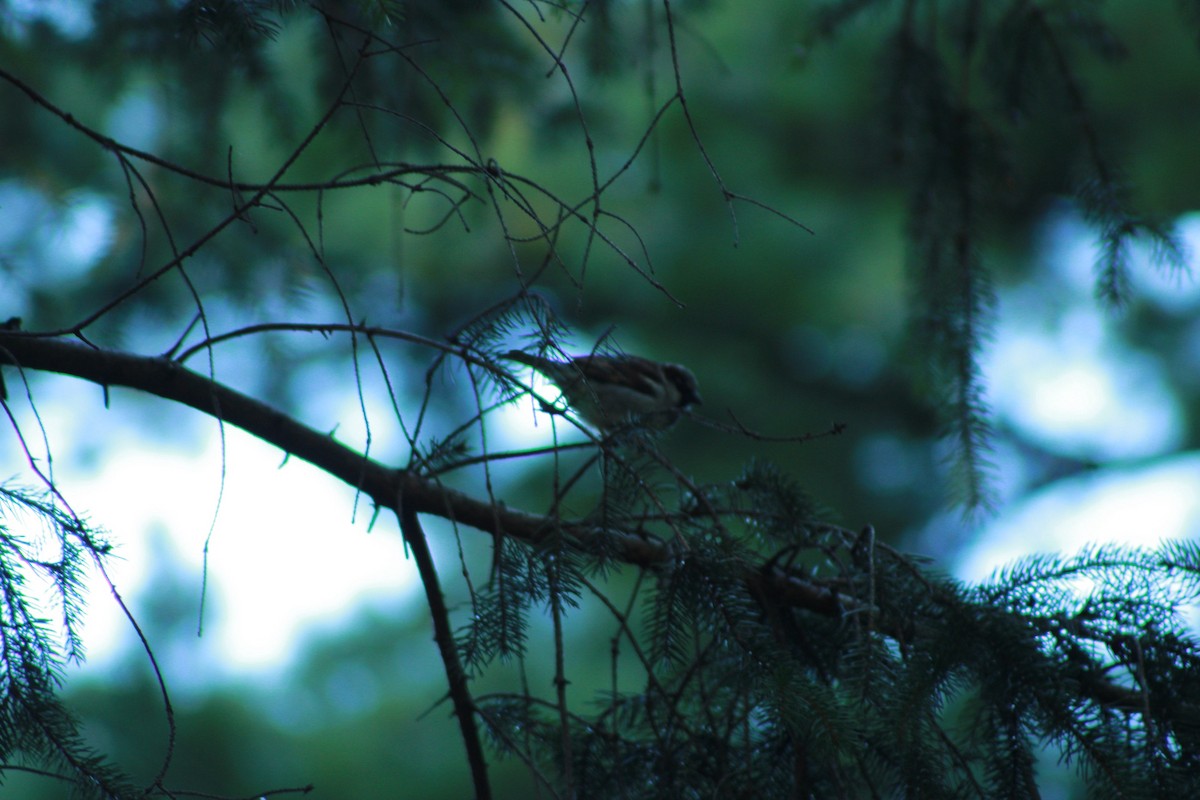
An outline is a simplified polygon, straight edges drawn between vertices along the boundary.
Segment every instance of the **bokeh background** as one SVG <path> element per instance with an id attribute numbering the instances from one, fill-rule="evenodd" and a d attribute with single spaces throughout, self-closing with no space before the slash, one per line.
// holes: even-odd
<path id="1" fill-rule="evenodd" d="M 821 11 L 839 3 L 676 3 L 675 46 L 694 131 L 676 103 L 642 141 L 657 107 L 675 90 L 668 34 L 653 3 L 596 3 L 567 50 L 575 96 L 512 13 L 487 3 L 406 3 L 389 16 L 371 4 L 326 5 L 406 47 L 373 61 L 356 82 L 358 116 L 342 112 L 295 162 L 284 181 L 327 181 L 337 174 L 362 178 L 376 160 L 462 166 L 457 149 L 577 203 L 593 190 L 589 151 L 602 178 L 622 172 L 604 196 L 612 248 L 567 224 L 557 242 L 562 261 L 544 272 L 535 289 L 571 328 L 570 342 L 584 352 L 607 334 L 625 350 L 691 365 L 703 385 L 704 415 L 778 437 L 846 428 L 810 442 L 763 442 L 686 422 L 663 443 L 673 462 L 699 482 L 732 480 L 748 460 L 769 459 L 797 479 L 833 520 L 853 529 L 871 524 L 884 540 L 928 556 L 968 581 L 1024 553 L 1074 549 L 1087 542 L 1151 543 L 1200 533 L 1200 461 L 1194 411 L 1200 398 L 1200 292 L 1188 270 L 1166 266 L 1149 244 L 1130 250 L 1130 301 L 1117 310 L 1096 301 L 1097 229 L 1069 194 L 1085 176 L 1084 124 L 1124 174 L 1133 207 L 1176 234 L 1191 265 L 1200 246 L 1200 48 L 1174 4 L 1104 3 L 1103 17 L 1125 56 L 1076 42 L 1069 53 L 1090 116 L 1083 122 L 1070 108 L 1067 85 L 1053 77 L 1030 84 L 1025 115 L 1012 119 L 978 96 L 980 116 L 1002 142 L 1007 184 L 977 211 L 980 257 L 995 292 L 988 338 L 978 357 L 993 435 L 985 475 L 994 503 L 964 510 L 953 491 L 953 443 L 945 438 L 936 396 L 922 380 L 925 353 L 912 338 L 911 186 L 889 127 L 887 38 L 907 3 L 865 3 L 869 10 L 823 37 Z M 58 376 L 7 377 L 13 414 L 26 434 L 43 426 L 57 485 L 72 505 L 110 533 L 120 555 L 110 572 L 162 659 L 180 727 L 169 784 L 240 796 L 269 787 L 317 786 L 316 797 L 463 797 L 469 787 L 428 622 L 393 520 L 375 519 L 352 490 L 208 417 L 114 389 L 107 398 L 98 388 Z M 0 2 L 0 67 L 77 120 L 128 146 L 215 178 L 269 179 L 326 110 L 358 45 L 346 28 L 332 29 L 315 12 L 261 6 L 269 25 L 242 48 L 219 17 L 187 27 L 176 3 Z M 228 227 L 186 263 L 214 334 L 261 322 L 346 322 L 334 279 L 353 320 L 443 338 L 518 287 L 517 264 L 530 275 L 543 260 L 544 246 L 508 239 L 487 196 L 454 208 L 439 181 L 286 195 L 287 208 L 261 209 Z M 19 316 L 28 330 L 53 330 L 80 321 L 229 213 L 230 193 L 139 162 L 161 208 L 132 213 L 126 175 L 111 155 L 7 81 L 0 85 L 0 317 Z M 409 458 L 378 370 L 366 359 L 356 375 L 349 339 L 299 333 L 250 335 L 215 349 L 216 377 L 398 465 Z M 153 776 L 165 754 L 161 699 L 144 655 L 97 575 L 86 641 L 90 658 L 65 679 L 70 704 L 99 748 L 135 775 Z M 88 328 L 97 343 L 147 354 L 167 351 L 196 312 L 191 290 L 175 273 L 107 313 Z M 584 608 L 572 625 L 572 666 L 581 686 L 606 670 L 612 619 Z M 413 413 L 435 353 L 411 345 L 384 344 L 387 373 L 406 413 Z M 534 446 L 551 440 L 551 425 L 526 403 L 492 412 L 487 419 L 495 448 Z M 493 471 L 497 492 L 512 506 L 544 505 L 551 465 L 525 460 Z M 466 373 L 439 372 L 429 430 L 448 432 L 476 407 Z M 449 577 L 460 553 L 484 577 L 491 539 L 430 522 L 436 555 Z M 480 688 L 547 682 L 545 664 L 507 664 L 487 676 Z M 36 483 L 14 435 L 0 449 L 0 479 Z M 62 786 L 33 776 L 9 777 L 19 798 L 62 797 Z M 519 763 L 492 767 L 513 798 L 527 790 Z M 561 44 L 572 18 L 548 9 L 538 25 Z M 767 205 L 726 204 L 705 153 L 731 191 Z M 536 235 L 536 226 L 506 211 L 510 237 Z M 624 263 L 616 247 L 634 254 L 662 290 Z M 531 204 L 548 220 L 554 203 L 530 189 Z M 922 25 L 954 27 L 954 14 L 922 16 Z M 477 491 L 480 473 L 449 479 Z"/>

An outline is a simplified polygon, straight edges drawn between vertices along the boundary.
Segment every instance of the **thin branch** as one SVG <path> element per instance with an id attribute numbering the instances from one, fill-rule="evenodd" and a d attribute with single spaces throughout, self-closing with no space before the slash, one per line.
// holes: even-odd
<path id="1" fill-rule="evenodd" d="M 621 561 L 657 570 L 672 563 L 675 548 L 642 530 L 622 530 L 516 510 L 504 504 L 484 501 L 411 470 L 390 468 L 273 408 L 163 357 L 148 357 L 0 330 L 0 363 L 76 376 L 103 386 L 126 386 L 186 405 L 221 419 L 306 461 L 367 495 L 379 507 L 395 509 L 401 497 L 408 512 L 433 514 L 493 535 L 509 536 L 535 546 L 561 539 L 567 546 L 586 553 L 602 552 Z M 752 595 L 781 605 L 836 619 L 869 611 L 864 601 L 834 585 L 769 561 L 761 565 L 747 565 L 740 578 Z M 1098 681 L 1084 688 L 1099 704 L 1133 714 L 1142 713 L 1141 695 L 1113 683 Z M 879 625 L 880 634 L 905 640 L 912 632 Z M 717 510 L 709 508 L 702 511 L 706 519 Z"/>
<path id="2" fill-rule="evenodd" d="M 412 554 L 425 591 L 434 629 L 434 636 L 445 671 L 451 699 L 459 725 L 471 773 L 476 800 L 491 800 L 491 792 L 487 771 L 487 764 L 481 744 L 475 713 L 475 705 L 471 697 L 466 674 L 460 661 L 449 619 L 449 611 L 440 587 L 437 570 L 415 508 L 402 492 L 396 497 L 395 504 L 402 534 Z"/>

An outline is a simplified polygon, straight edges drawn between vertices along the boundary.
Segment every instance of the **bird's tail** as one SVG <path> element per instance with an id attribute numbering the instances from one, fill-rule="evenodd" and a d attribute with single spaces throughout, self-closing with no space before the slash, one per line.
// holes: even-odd
<path id="1" fill-rule="evenodd" d="M 500 357 L 518 362 L 535 368 L 540 368 L 549 360 L 538 356 L 529 354 L 519 350 L 509 350 Z"/>

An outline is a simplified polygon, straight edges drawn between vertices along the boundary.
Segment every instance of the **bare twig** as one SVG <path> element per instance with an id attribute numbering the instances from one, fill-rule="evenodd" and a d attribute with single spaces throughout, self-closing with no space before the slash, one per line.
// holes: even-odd
<path id="1" fill-rule="evenodd" d="M 451 698 L 464 744 L 473 782 L 476 800 L 491 800 L 491 791 L 487 773 L 487 763 L 483 751 L 475 715 L 475 706 L 470 694 L 467 677 L 460 660 L 449 618 L 449 611 L 440 587 L 438 573 L 416 510 L 401 491 L 395 499 L 395 507 L 404 539 L 412 555 L 425 591 L 434 629 L 434 637 L 442 660 Z"/>

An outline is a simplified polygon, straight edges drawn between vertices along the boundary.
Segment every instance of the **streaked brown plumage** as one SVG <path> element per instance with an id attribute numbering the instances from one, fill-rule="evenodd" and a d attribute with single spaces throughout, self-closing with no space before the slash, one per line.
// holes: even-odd
<path id="1" fill-rule="evenodd" d="M 698 383 L 692 372 L 682 365 L 657 362 L 635 356 L 584 355 L 561 361 L 513 350 L 503 356 L 531 367 L 542 373 L 561 390 L 570 407 L 588 423 L 604 431 L 631 425 L 664 430 L 674 424 L 685 410 L 702 402 L 698 390 Z"/>

